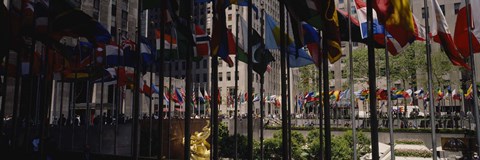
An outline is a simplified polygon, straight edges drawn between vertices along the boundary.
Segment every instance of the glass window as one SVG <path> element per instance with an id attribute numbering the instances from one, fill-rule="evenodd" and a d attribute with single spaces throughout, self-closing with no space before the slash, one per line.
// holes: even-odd
<path id="1" fill-rule="evenodd" d="M 423 20 L 426 16 L 425 13 L 426 15 L 425 11 L 425 8 L 422 8 L 422 16 Z"/>
<path id="2" fill-rule="evenodd" d="M 196 74 L 196 81 L 194 82 L 198 82 L 196 83 L 200 82 L 200 74 Z"/>
<path id="3" fill-rule="evenodd" d="M 203 67 L 205 70 L 208 66 L 208 64 L 207 59 L 204 59 L 203 62 Z"/>
<path id="4" fill-rule="evenodd" d="M 207 82 L 208 80 L 208 78 L 207 73 L 203 73 L 203 82 Z"/>
<path id="5" fill-rule="evenodd" d="M 175 70 L 178 71 L 179 69 L 179 63 L 177 62 L 175 62 Z"/>
<path id="6" fill-rule="evenodd" d="M 224 73 L 220 72 L 218 74 L 218 79 L 219 81 L 223 81 L 223 74 Z"/>
<path id="7" fill-rule="evenodd" d="M 228 14 L 228 21 L 232 21 L 232 14 Z"/>
<path id="8" fill-rule="evenodd" d="M 182 63 L 182 70 L 185 70 L 186 68 L 186 62 L 184 60 Z"/>
<path id="9" fill-rule="evenodd" d="M 226 76 L 227 80 L 227 81 L 231 81 L 231 72 L 227 72 L 226 74 L 227 78 Z"/>
<path id="10" fill-rule="evenodd" d="M 454 3 L 454 13 L 457 14 L 458 14 L 460 7 L 460 3 Z"/>
<path id="11" fill-rule="evenodd" d="M 440 5 L 440 7 L 442 11 L 443 14 L 446 15 L 445 10 L 445 5 Z"/>
<path id="12" fill-rule="evenodd" d="M 196 69 L 199 69 L 200 67 L 200 63 L 202 62 L 198 61 L 194 63 L 196 63 Z"/>
<path id="13" fill-rule="evenodd" d="M 115 4 L 114 4 L 110 7 L 112 7 L 111 10 L 111 14 L 112 16 L 116 16 L 116 8 L 117 8 Z"/>

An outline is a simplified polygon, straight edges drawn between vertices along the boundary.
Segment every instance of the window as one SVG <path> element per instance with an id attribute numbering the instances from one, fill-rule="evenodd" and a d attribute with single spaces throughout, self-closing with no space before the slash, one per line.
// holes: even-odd
<path id="1" fill-rule="evenodd" d="M 196 63 L 196 69 L 199 69 L 200 67 L 200 63 L 202 62 L 198 61 Z"/>
<path id="2" fill-rule="evenodd" d="M 97 10 L 100 8 L 100 0 L 94 0 L 93 3 L 93 8 Z"/>
<path id="3" fill-rule="evenodd" d="M 203 73 L 203 82 L 207 82 L 208 80 L 208 78 L 207 73 Z"/>
<path id="4" fill-rule="evenodd" d="M 194 82 L 198 82 L 196 83 L 200 82 L 200 74 L 196 74 L 196 81 Z"/>
<path id="5" fill-rule="evenodd" d="M 175 62 L 175 71 L 178 71 L 179 69 L 179 63 L 177 62 Z"/>
<path id="6" fill-rule="evenodd" d="M 446 15 L 445 10 L 445 5 L 440 5 L 440 7 L 442 11 L 443 14 Z"/>
<path id="7" fill-rule="evenodd" d="M 221 72 L 219 73 L 218 74 L 218 81 L 223 81 L 223 73 Z"/>
<path id="8" fill-rule="evenodd" d="M 426 15 L 425 16 L 426 12 L 425 14 L 425 8 L 422 8 L 422 18 L 425 19 Z"/>
<path id="9" fill-rule="evenodd" d="M 232 21 L 232 14 L 228 14 L 228 21 Z"/>
<path id="10" fill-rule="evenodd" d="M 186 62 L 184 60 L 182 63 L 182 70 L 185 70 L 186 68 Z"/>
<path id="11" fill-rule="evenodd" d="M 203 68 L 207 69 L 206 68 L 208 67 L 208 63 L 206 59 L 204 59 L 203 62 Z"/>
<path id="12" fill-rule="evenodd" d="M 227 81 L 231 81 L 231 72 L 227 72 L 226 74 L 227 78 Z"/>
<path id="13" fill-rule="evenodd" d="M 117 8 L 115 4 L 112 4 L 111 8 L 112 6 L 111 10 L 111 14 L 112 16 L 116 16 L 116 8 Z"/>
<path id="14" fill-rule="evenodd" d="M 460 7 L 460 3 L 454 3 L 454 13 L 457 14 L 458 14 Z"/>
<path id="15" fill-rule="evenodd" d="M 230 5 L 228 8 L 228 10 L 232 10 L 232 6 Z"/>
<path id="16" fill-rule="evenodd" d="M 220 58 L 218 61 L 218 66 L 221 67 L 223 66 L 223 62 Z"/>
<path id="17" fill-rule="evenodd" d="M 207 28 L 207 34 L 210 35 L 210 28 Z"/>
<path id="18" fill-rule="evenodd" d="M 122 11 L 122 16 L 121 14 L 122 18 L 122 23 L 121 21 L 122 25 L 122 28 L 127 28 L 128 14 L 128 12 L 124 11 Z"/>

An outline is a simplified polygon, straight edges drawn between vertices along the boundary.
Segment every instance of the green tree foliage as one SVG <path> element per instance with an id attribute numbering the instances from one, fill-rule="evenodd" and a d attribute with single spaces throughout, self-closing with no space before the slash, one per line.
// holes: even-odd
<path id="1" fill-rule="evenodd" d="M 275 131 L 273 137 L 271 138 L 265 139 L 264 144 L 264 150 L 265 158 L 268 159 L 278 159 L 282 157 L 282 133 L 279 129 L 279 131 Z M 296 131 L 292 131 L 291 133 L 292 147 L 291 145 L 292 153 L 292 158 L 297 160 L 298 159 L 304 159 L 304 157 L 302 157 L 303 149 L 304 144 L 305 145 L 306 141 L 302 134 Z"/>
<path id="2" fill-rule="evenodd" d="M 233 135 L 229 135 L 228 126 L 224 123 L 220 123 L 219 128 L 219 153 L 220 157 L 227 158 L 235 158 L 235 136 Z M 242 159 L 247 159 L 248 157 L 247 149 L 248 141 L 246 136 L 242 135 L 237 135 L 238 149 L 238 157 Z M 254 149 L 259 148 L 259 144 L 255 140 L 254 145 Z"/>
<path id="3" fill-rule="evenodd" d="M 352 159 L 353 151 L 352 147 L 353 145 L 352 131 L 346 131 L 342 136 L 336 136 L 332 137 L 332 144 L 331 148 L 332 152 L 332 159 L 345 160 Z M 317 130 L 313 130 L 309 132 L 307 136 L 308 146 L 306 150 L 305 150 L 308 156 L 308 159 L 319 159 L 319 150 L 320 146 L 319 131 L 317 128 Z M 361 132 L 357 132 L 357 153 L 358 158 L 370 152 L 370 141 L 366 135 Z"/>
<path id="4" fill-rule="evenodd" d="M 401 81 L 403 87 L 405 88 L 407 84 L 415 81 L 416 79 L 414 77 L 417 71 L 425 71 L 426 65 L 425 50 L 424 43 L 415 42 L 411 45 L 407 47 L 404 51 L 399 54 L 395 56 L 391 56 L 390 69 L 390 74 L 393 81 Z"/>
<path id="5" fill-rule="evenodd" d="M 445 53 L 443 52 L 436 52 L 432 54 L 432 74 L 437 86 L 439 87 L 443 87 L 446 83 L 447 82 L 444 78 L 444 76 L 447 76 L 454 68 L 452 64 Z"/>
<path id="6" fill-rule="evenodd" d="M 308 65 L 300 68 L 299 67 L 300 77 L 300 82 L 296 84 L 300 91 L 301 92 L 306 92 L 311 91 L 312 88 L 316 88 L 315 87 L 318 82 L 318 76 L 315 75 L 318 75 L 318 71 L 315 65 Z"/>

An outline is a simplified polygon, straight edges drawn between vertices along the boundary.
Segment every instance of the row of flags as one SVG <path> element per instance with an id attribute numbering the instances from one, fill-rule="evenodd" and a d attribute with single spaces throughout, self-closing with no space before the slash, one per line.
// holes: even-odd
<path id="1" fill-rule="evenodd" d="M 425 93 L 423 89 L 421 89 L 414 91 L 411 89 L 403 90 L 405 89 L 401 89 L 391 88 L 391 99 L 394 100 L 402 98 L 405 99 L 410 99 L 414 97 L 420 99 L 428 100 L 428 94 Z M 444 99 L 461 100 L 462 92 L 455 89 L 454 88 L 453 92 L 449 86 L 446 90 L 437 89 L 435 93 L 437 102 Z M 321 96 L 320 92 L 308 92 L 303 95 L 304 96 L 300 95 L 296 97 L 297 103 L 302 105 L 310 102 L 314 102 L 319 101 Z M 338 102 L 342 100 L 346 100 L 350 99 L 350 88 L 342 91 L 339 90 L 329 91 L 330 98 L 331 102 Z M 354 92 L 355 98 L 363 101 L 368 99 L 369 91 L 368 89 L 359 90 Z M 388 96 L 387 89 L 377 89 L 376 92 L 378 100 L 387 100 Z M 470 86 L 466 93 L 462 95 L 467 99 L 471 99 L 473 94 L 472 93 L 472 86 Z"/>

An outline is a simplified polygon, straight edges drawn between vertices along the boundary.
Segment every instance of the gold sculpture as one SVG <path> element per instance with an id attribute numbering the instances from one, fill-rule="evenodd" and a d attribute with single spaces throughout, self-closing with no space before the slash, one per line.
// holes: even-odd
<path id="1" fill-rule="evenodd" d="M 207 119 L 207 123 L 203 129 L 202 128 L 203 132 L 195 132 L 191 137 L 191 142 L 190 146 L 191 154 L 191 159 L 194 160 L 209 160 L 210 158 L 210 145 L 207 140 L 209 138 L 210 134 L 210 131 L 209 122 Z M 183 139 L 182 143 L 185 144 L 185 139 Z"/>

